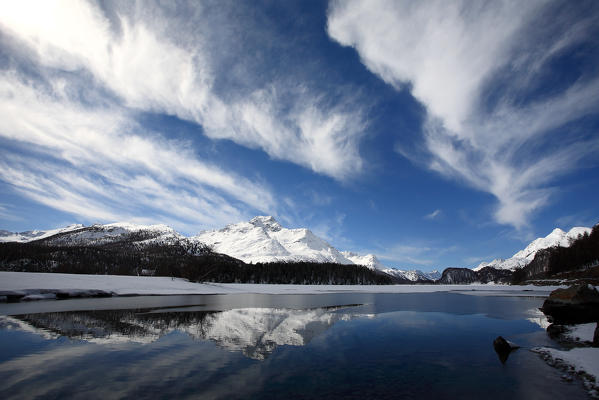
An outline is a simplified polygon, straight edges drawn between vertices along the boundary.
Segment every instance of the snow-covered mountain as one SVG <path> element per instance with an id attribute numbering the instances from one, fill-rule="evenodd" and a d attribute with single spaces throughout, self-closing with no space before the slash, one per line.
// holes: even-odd
<path id="1" fill-rule="evenodd" d="M 379 270 L 395 277 L 411 281 L 424 280 L 434 280 L 441 277 L 437 270 L 428 274 L 418 270 L 406 271 L 390 268 L 381 263 L 374 254 L 361 255 L 350 251 L 339 251 L 324 240 L 316 236 L 309 230 L 304 228 L 292 229 L 284 228 L 271 216 L 258 216 L 249 221 L 230 225 L 220 230 L 206 231 L 191 239 L 210 245 L 217 252 L 229 255 L 247 262 L 300 261 L 332 262 L 342 264 L 352 264 L 363 265 L 373 270 Z"/>
<path id="2" fill-rule="evenodd" d="M 576 240 L 579 235 L 583 235 L 591 232 L 591 228 L 583 227 L 574 227 L 567 232 L 558 228 L 554 229 L 550 234 L 545 237 L 534 239 L 526 248 L 515 253 L 511 258 L 505 259 L 496 259 L 490 262 L 484 262 L 472 269 L 478 271 L 485 267 L 489 266 L 498 269 L 516 270 L 525 266 L 533 260 L 537 252 L 540 250 L 556 246 L 569 247 L 572 241 Z"/>
<path id="3" fill-rule="evenodd" d="M 410 270 L 408 271 L 402 271 L 406 277 L 406 279 L 414 281 L 419 280 L 430 280 L 434 281 L 439 279 L 442 275 L 440 271 L 435 270 L 428 272 L 424 272 L 420 270 Z"/>
<path id="4" fill-rule="evenodd" d="M 29 242 L 42 239 L 48 244 L 64 246 L 89 245 L 102 245 L 126 240 L 141 246 L 148 244 L 183 244 L 191 248 L 195 245 L 205 244 L 211 246 L 214 251 L 236 258 L 248 263 L 283 261 L 306 261 L 364 265 L 372 270 L 378 270 L 403 280 L 414 281 L 437 280 L 441 274 L 437 271 L 426 273 L 419 270 L 403 270 L 387 267 L 373 254 L 362 255 L 347 251 L 341 252 L 306 228 L 289 229 L 282 226 L 271 216 L 257 216 L 249 221 L 230 225 L 218 230 L 204 231 L 196 236 L 187 238 L 165 225 L 138 225 L 127 223 L 98 224 L 87 227 L 80 225 L 73 225 L 60 229 L 16 233 L 0 230 L 0 242 Z"/>
<path id="5" fill-rule="evenodd" d="M 112 223 L 110 224 L 97 224 L 86 227 L 82 225 L 71 225 L 65 228 L 43 231 L 34 231 L 18 233 L 14 233 L 6 231 L 0 231 L 0 242 L 19 242 L 23 243 L 41 240 L 48 244 L 64 246 L 87 245 L 98 245 L 117 242 L 128 239 L 143 245 L 153 243 L 170 244 L 188 239 L 178 233 L 168 226 L 160 224 L 156 225 L 139 225 L 128 223 Z"/>
<path id="6" fill-rule="evenodd" d="M 79 224 L 74 224 L 63 228 L 48 230 L 37 230 L 21 232 L 11 232 L 4 230 L 0 230 L 0 242 L 29 242 L 35 240 L 43 239 L 58 234 L 72 231 L 83 228 L 83 225 Z"/>
<path id="7" fill-rule="evenodd" d="M 371 269 L 383 270 L 389 268 L 381 263 L 378 259 L 374 254 L 360 255 L 360 254 L 348 251 L 342 251 L 341 254 L 353 263 L 356 264 L 365 266 Z"/>
<path id="8" fill-rule="evenodd" d="M 304 228 L 292 229 L 284 228 L 271 216 L 258 216 L 247 222 L 243 222 L 229 225 L 222 229 L 202 232 L 190 239 L 204 243 L 212 247 L 214 251 L 240 259 L 247 263 L 282 261 L 304 261 L 329 262 L 343 264 L 354 264 L 349 259 L 324 240 L 316 236 L 309 230 Z"/>

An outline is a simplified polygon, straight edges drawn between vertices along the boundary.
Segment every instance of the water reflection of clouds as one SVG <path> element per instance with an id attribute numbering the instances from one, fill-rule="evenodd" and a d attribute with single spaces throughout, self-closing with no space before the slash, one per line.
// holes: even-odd
<path id="1" fill-rule="evenodd" d="M 233 359 L 242 357 L 238 354 L 223 352 L 210 343 L 194 343 L 190 346 L 190 338 L 183 335 L 174 334 L 165 337 L 165 343 L 157 344 L 163 348 L 156 349 L 157 342 L 148 347 L 134 344 L 110 346 L 108 352 L 105 347 L 91 344 L 82 344 L 60 347 L 12 360 L 0 365 L 0 375 L 4 378 L 0 384 L 0 391 L 13 394 L 17 397 L 61 397 L 62 392 L 69 393 L 69 397 L 115 398 L 120 397 L 134 397 L 139 394 L 146 398 L 154 390 L 159 390 L 162 395 L 176 395 L 180 390 L 197 389 L 197 385 L 208 385 Z M 194 379 L 188 379 L 192 373 Z"/>

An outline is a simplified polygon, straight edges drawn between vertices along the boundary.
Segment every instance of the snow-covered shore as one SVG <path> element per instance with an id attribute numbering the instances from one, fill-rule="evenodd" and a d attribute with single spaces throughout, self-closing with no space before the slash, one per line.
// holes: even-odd
<path id="1" fill-rule="evenodd" d="M 550 364 L 555 367 L 560 368 L 565 371 L 564 379 L 571 380 L 575 374 L 582 377 L 585 386 L 592 397 L 599 398 L 599 348 L 589 347 L 579 347 L 566 350 L 544 347 L 538 347 L 531 350 L 538 353 Z"/>
<path id="2" fill-rule="evenodd" d="M 583 324 L 565 326 L 566 331 L 562 335 L 562 339 L 571 345 L 582 346 L 563 350 L 547 347 L 537 347 L 532 349 L 532 351 L 538 353 L 551 365 L 561 369 L 565 372 L 564 379 L 571 380 L 575 374 L 582 377 L 585 386 L 592 397 L 599 398 L 599 348 L 593 347 L 589 347 L 592 343 L 597 322 Z"/>
<path id="3" fill-rule="evenodd" d="M 557 287 L 549 286 L 518 286 L 477 284 L 467 285 L 303 285 L 257 284 L 201 283 L 193 283 L 180 278 L 102 275 L 11 272 L 0 272 L 0 300 L 6 300 L 8 295 L 18 297 L 23 296 L 21 300 L 55 299 L 57 294 L 67 295 L 71 297 L 90 297 L 100 295 L 124 296 L 141 295 L 225 294 L 238 293 L 287 294 L 306 294 L 347 292 L 368 293 L 425 293 L 449 291 L 475 295 L 545 296 Z"/>

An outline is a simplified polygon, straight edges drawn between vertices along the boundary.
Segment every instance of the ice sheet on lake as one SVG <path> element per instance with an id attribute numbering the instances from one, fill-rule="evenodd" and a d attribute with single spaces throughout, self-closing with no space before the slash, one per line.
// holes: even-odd
<path id="1" fill-rule="evenodd" d="M 413 293 L 454 292 L 473 295 L 512 296 L 546 296 L 558 286 L 520 286 L 473 284 L 469 285 L 294 285 L 272 284 L 194 283 L 180 278 L 101 275 L 12 272 L 0 271 L 0 297 L 9 294 L 27 295 L 29 299 L 52 298 L 51 293 L 69 293 L 82 297 L 88 292 L 92 296 L 96 290 L 119 296 L 143 295 L 227 294 L 236 293 L 291 294 L 344 293 L 350 292 L 359 293 Z"/>

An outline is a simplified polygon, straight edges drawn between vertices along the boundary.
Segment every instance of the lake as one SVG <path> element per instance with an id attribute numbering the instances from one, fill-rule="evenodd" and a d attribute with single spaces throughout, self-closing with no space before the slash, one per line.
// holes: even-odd
<path id="1" fill-rule="evenodd" d="M 536 346 L 553 346 L 543 327 L 547 323 L 537 310 L 543 301 L 543 297 L 479 296 L 444 292 L 439 293 L 382 294 L 348 293 L 302 295 L 257 295 L 147 296 L 0 304 L 0 398 L 99 398 L 204 398 L 209 399 L 364 398 L 474 398 L 497 399 L 588 398 L 580 383 L 561 380 L 561 372 L 547 365 L 539 356 L 527 349 Z M 522 346 L 503 364 L 493 349 L 492 341 L 500 335 Z"/>

